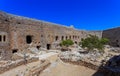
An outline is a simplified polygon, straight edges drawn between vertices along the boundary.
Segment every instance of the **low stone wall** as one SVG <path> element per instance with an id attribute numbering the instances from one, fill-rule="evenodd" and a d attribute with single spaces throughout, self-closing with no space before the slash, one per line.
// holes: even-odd
<path id="1" fill-rule="evenodd" d="M 112 70 L 107 69 L 103 66 L 97 66 L 91 63 L 90 63 L 83 61 L 72 61 L 68 59 L 69 60 L 65 59 L 60 59 L 64 62 L 69 63 L 71 64 L 84 66 L 94 70 L 96 70 L 96 74 L 98 73 L 102 73 L 103 76 L 120 76 L 120 72 L 110 71 Z M 96 75 L 92 75 L 95 76 L 96 76 Z"/>
<path id="2" fill-rule="evenodd" d="M 69 60 L 65 59 L 60 59 L 64 62 L 69 63 L 71 64 L 84 66 L 94 70 L 98 70 L 99 68 L 100 67 L 91 63 L 86 62 L 81 60 L 82 61 L 72 61 L 68 59 Z"/>
<path id="3" fill-rule="evenodd" d="M 8 64 L 6 64 L 2 66 L 0 66 L 0 74 L 5 72 L 18 66 L 25 64 L 25 63 L 24 59 L 20 59 L 22 60 L 19 60 L 12 62 Z M 37 61 L 40 59 L 38 58 L 29 58 L 28 57 L 27 62 L 26 64 Z"/>
<path id="4" fill-rule="evenodd" d="M 42 71 L 50 65 L 50 61 L 46 60 L 42 63 L 40 64 L 42 65 L 37 66 L 34 68 L 33 68 L 30 70 L 29 71 L 25 76 L 39 76 Z"/>

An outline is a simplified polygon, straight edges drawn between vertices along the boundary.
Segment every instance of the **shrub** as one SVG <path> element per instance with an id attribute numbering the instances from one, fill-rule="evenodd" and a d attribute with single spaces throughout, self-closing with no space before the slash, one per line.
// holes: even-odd
<path id="1" fill-rule="evenodd" d="M 103 50 L 105 44 L 106 44 L 110 41 L 106 38 L 102 38 L 100 39 L 95 35 L 88 35 L 90 36 L 84 39 L 81 39 L 80 46 L 81 44 L 83 48 L 87 48 L 89 50 L 93 50 L 95 48 L 99 50 Z"/>
<path id="2" fill-rule="evenodd" d="M 102 38 L 101 40 L 100 38 L 100 42 L 103 44 L 107 44 L 109 41 L 110 40 L 106 38 Z"/>
<path id="3" fill-rule="evenodd" d="M 69 46 L 74 44 L 74 42 L 72 40 L 68 39 L 69 40 L 63 40 L 60 44 L 63 46 L 69 47 Z"/>

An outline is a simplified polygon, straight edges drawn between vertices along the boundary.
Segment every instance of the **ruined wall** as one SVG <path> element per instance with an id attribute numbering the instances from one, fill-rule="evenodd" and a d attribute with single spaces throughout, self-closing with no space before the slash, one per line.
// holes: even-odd
<path id="1" fill-rule="evenodd" d="M 88 34 L 95 35 L 99 37 L 100 38 L 102 38 L 102 32 L 104 31 L 88 31 Z"/>
<path id="2" fill-rule="evenodd" d="M 27 25 L 26 22 L 20 20 L 16 21 L 14 18 L 11 22 L 10 31 L 11 39 L 10 37 L 11 41 L 10 39 L 11 43 L 11 49 L 14 50 L 14 49 L 23 50 L 24 47 L 25 49 L 31 46 L 35 46 L 40 45 L 40 41 L 41 43 L 40 38 L 42 37 L 40 37 L 42 33 L 41 32 L 41 26 L 37 26 L 33 24 L 33 25 L 28 23 Z M 32 41 L 29 45 L 26 41 L 26 36 L 31 36 L 32 40 Z M 20 23 L 17 23 L 18 22 Z"/>
<path id="3" fill-rule="evenodd" d="M 8 17 L 5 13 L 1 12 L 0 13 L 0 59 L 10 59 L 11 57 L 11 52 L 9 51 L 10 47 L 9 44 L 10 46 L 9 37 L 10 37 L 9 30 L 9 22 Z"/>
<path id="4" fill-rule="evenodd" d="M 120 47 L 120 27 L 117 27 L 119 28 L 115 28 L 106 30 L 103 31 L 102 37 L 108 38 L 110 41 L 109 43 L 111 46 Z"/>
<path id="5" fill-rule="evenodd" d="M 57 24 L 55 24 L 47 22 L 34 20 L 26 18 L 24 18 L 16 16 L 11 16 L 10 14 L 10 27 L 9 25 L 10 29 L 10 41 L 11 45 L 10 45 L 12 50 L 16 49 L 21 50 L 22 50 L 29 47 L 34 46 L 34 47 L 39 46 L 43 46 L 41 47 L 47 48 L 48 43 L 51 47 L 52 48 L 57 48 L 56 43 L 59 47 L 59 44 L 62 40 L 71 39 L 75 42 L 78 43 L 80 42 L 81 38 L 83 38 L 87 36 L 87 32 L 83 31 L 76 30 L 72 28 L 66 27 L 62 27 Z M 27 35 L 32 36 L 32 42 L 29 44 L 26 43 L 26 36 L 29 36 Z"/>
<path id="6" fill-rule="evenodd" d="M 15 51 L 21 51 L 25 50 L 29 47 L 39 47 L 37 46 L 49 49 L 55 49 L 59 47 L 59 43 L 63 40 L 69 39 L 73 40 L 77 45 L 81 40 L 81 38 L 84 38 L 88 36 L 88 34 L 95 34 L 100 36 L 101 32 L 97 32 L 77 30 L 73 28 L 62 26 L 58 24 L 51 23 L 43 21 L 37 20 L 32 19 L 18 16 L 13 15 L 2 12 L 0 12 L 0 23 L 1 21 L 0 26 L 1 26 L 0 29 L 0 35 L 4 34 L 6 37 L 6 41 L 4 42 L 0 42 L 1 51 L 2 50 L 6 50 L 4 55 L 6 54 L 8 56 L 5 56 L 10 58 L 7 52 L 8 52 L 12 55 L 11 53 Z M 8 49 L 10 50 L 7 50 Z"/>

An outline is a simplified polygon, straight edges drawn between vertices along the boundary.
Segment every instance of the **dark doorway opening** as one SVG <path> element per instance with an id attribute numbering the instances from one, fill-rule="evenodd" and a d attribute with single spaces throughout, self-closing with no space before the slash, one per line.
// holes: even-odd
<path id="1" fill-rule="evenodd" d="M 0 43 L 2 40 L 2 36 L 0 34 Z"/>
<path id="2" fill-rule="evenodd" d="M 64 40 L 64 36 L 62 36 L 61 40 Z"/>
<path id="3" fill-rule="evenodd" d="M 26 40 L 27 44 L 30 44 L 32 41 L 32 37 L 33 36 L 30 35 L 26 36 Z"/>
<path id="4" fill-rule="evenodd" d="M 6 40 L 6 36 L 4 34 L 3 39 L 4 43 Z"/>
<path id="5" fill-rule="evenodd" d="M 13 48 L 12 53 L 14 53 L 18 52 L 18 49 L 14 49 Z"/>
<path id="6" fill-rule="evenodd" d="M 120 47 L 118 44 L 115 46 Z"/>
<path id="7" fill-rule="evenodd" d="M 119 40 L 116 40 L 116 42 L 119 42 Z"/>
<path id="8" fill-rule="evenodd" d="M 38 49 L 39 50 L 41 46 L 40 45 L 35 47 Z"/>
<path id="9" fill-rule="evenodd" d="M 120 47 L 119 44 L 119 40 L 116 40 L 116 47 Z"/>
<path id="10" fill-rule="evenodd" d="M 67 35 L 66 37 L 66 41 L 68 39 Z"/>
<path id="11" fill-rule="evenodd" d="M 58 40 L 58 36 L 56 36 L 55 38 L 56 42 Z"/>
<path id="12" fill-rule="evenodd" d="M 75 41 L 75 44 L 77 44 L 77 41 Z"/>
<path id="13" fill-rule="evenodd" d="M 47 50 L 50 50 L 51 46 L 51 44 L 47 44 Z"/>

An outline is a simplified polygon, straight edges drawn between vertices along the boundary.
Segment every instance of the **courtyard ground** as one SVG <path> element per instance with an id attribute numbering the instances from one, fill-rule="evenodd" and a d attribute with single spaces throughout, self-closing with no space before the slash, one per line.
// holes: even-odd
<path id="1" fill-rule="evenodd" d="M 36 61 L 38 62 L 33 62 L 26 65 L 22 65 L 10 70 L 5 72 L 1 74 L 0 75 L 1 76 L 25 76 L 23 75 L 24 73 L 24 72 L 31 68 L 36 67 L 34 66 L 40 65 L 40 61 Z M 55 55 L 57 55 L 57 53 L 47 53 L 45 54 L 44 54 L 40 56 L 39 55 L 39 59 L 45 59 Z"/>
<path id="2" fill-rule="evenodd" d="M 83 66 L 74 65 L 66 63 L 63 63 L 57 56 L 53 56 L 48 59 L 51 61 L 51 65 L 42 72 L 39 76 L 92 76 L 96 71 L 85 67 Z"/>

